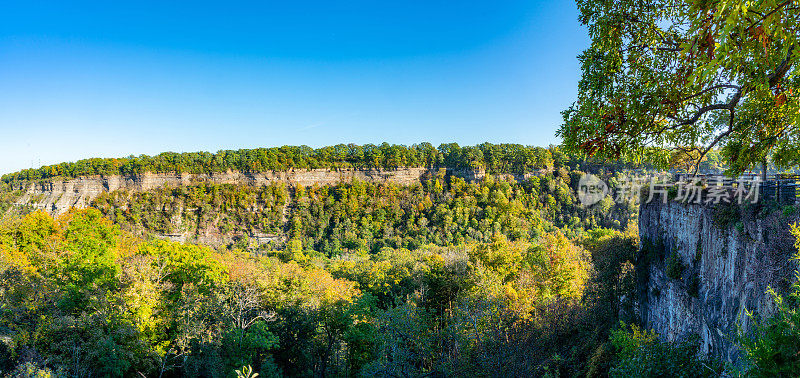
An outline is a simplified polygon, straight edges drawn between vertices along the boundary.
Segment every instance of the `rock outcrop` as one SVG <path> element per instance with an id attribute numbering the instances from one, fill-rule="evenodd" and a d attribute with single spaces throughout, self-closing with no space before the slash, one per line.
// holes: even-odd
<path id="1" fill-rule="evenodd" d="M 740 357 L 733 339 L 739 327 L 746 330 L 752 328 L 752 320 L 748 315 L 748 311 L 760 316 L 770 316 L 774 311 L 773 299 L 767 292 L 770 287 L 779 292 L 788 290 L 797 267 L 791 256 L 796 252 L 789 225 L 797 220 L 792 209 L 752 205 L 744 207 L 729 205 L 714 207 L 687 203 L 654 201 L 642 205 L 639 218 L 639 229 L 642 247 L 639 262 L 644 268 L 643 280 L 640 284 L 640 314 L 645 325 L 671 341 L 683 339 L 692 334 L 700 335 L 701 351 L 733 363 Z"/>
<path id="2" fill-rule="evenodd" d="M 86 207 L 101 193 L 124 189 L 131 191 L 144 191 L 166 186 L 174 187 L 201 183 L 234 184 L 261 186 L 277 182 L 294 185 L 310 186 L 316 184 L 322 185 L 359 180 L 370 182 L 392 182 L 404 185 L 418 183 L 423 176 L 439 172 L 438 168 L 401 168 L 393 170 L 373 169 L 346 169 L 336 170 L 326 169 L 298 170 L 258 173 L 246 173 L 233 171 L 205 174 L 175 173 L 147 173 L 129 176 L 93 176 L 68 179 L 53 179 L 29 183 L 12 183 L 13 190 L 23 190 L 23 195 L 16 200 L 16 205 L 26 205 L 56 215 L 66 212 L 70 207 Z M 449 174 L 456 175 L 470 181 L 482 178 L 485 172 L 481 171 L 443 169 Z"/>

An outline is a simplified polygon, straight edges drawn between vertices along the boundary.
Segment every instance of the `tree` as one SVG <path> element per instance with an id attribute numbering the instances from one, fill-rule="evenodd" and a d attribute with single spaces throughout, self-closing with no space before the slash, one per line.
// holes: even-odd
<path id="1" fill-rule="evenodd" d="M 59 218 L 59 222 L 63 224 L 63 237 L 65 250 L 59 265 L 61 280 L 67 289 L 67 296 L 63 301 L 62 305 L 71 310 L 80 310 L 82 305 L 87 305 L 90 297 L 106 291 L 114 290 L 117 283 L 116 276 L 121 272 L 116 260 L 119 228 L 101 215 L 97 209 L 89 209 L 81 210 L 71 209 L 68 213 Z"/>
<path id="2" fill-rule="evenodd" d="M 227 326 L 224 332 L 223 345 L 230 364 L 237 366 L 259 362 L 255 358 L 260 355 L 264 356 L 265 352 L 276 347 L 279 339 L 268 328 L 266 322 L 274 320 L 276 314 L 264 310 L 259 291 L 255 284 L 244 282 L 231 282 L 226 286 L 219 299 L 221 303 L 220 311 L 224 318 Z"/>
<path id="3" fill-rule="evenodd" d="M 667 149 L 686 153 L 699 162 L 711 148 L 720 148 L 730 163 L 729 174 L 741 173 L 757 163 L 764 164 L 770 152 L 778 166 L 786 167 L 800 163 L 800 141 L 797 137 L 800 114 L 800 64 L 800 7 L 796 1 L 699 0 L 686 2 L 673 0 L 623 1 L 578 0 L 581 22 L 589 27 L 592 44 L 580 57 L 583 72 L 577 102 L 563 112 L 564 122 L 558 132 L 568 149 L 605 158 L 624 158 L 639 159 L 651 152 Z"/>

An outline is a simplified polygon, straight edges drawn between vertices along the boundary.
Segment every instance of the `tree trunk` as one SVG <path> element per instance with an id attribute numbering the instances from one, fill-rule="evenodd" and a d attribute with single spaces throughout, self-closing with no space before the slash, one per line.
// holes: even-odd
<path id="1" fill-rule="evenodd" d="M 767 161 L 765 157 L 762 161 L 762 174 L 761 176 L 762 182 L 766 182 L 767 178 Z"/>

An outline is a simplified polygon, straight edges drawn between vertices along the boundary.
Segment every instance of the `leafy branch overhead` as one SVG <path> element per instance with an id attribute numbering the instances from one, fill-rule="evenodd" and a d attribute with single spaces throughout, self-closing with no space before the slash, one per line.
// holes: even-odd
<path id="1" fill-rule="evenodd" d="M 579 56 L 583 71 L 577 102 L 563 112 L 564 122 L 558 133 L 570 150 L 606 158 L 641 158 L 651 151 L 665 148 L 689 157 L 697 163 L 712 149 L 720 149 L 730 162 L 730 174 L 741 173 L 770 156 L 781 167 L 796 165 L 800 160 L 800 107 L 798 103 L 800 92 L 800 3 L 792 0 L 780 1 L 709 0 L 687 1 L 661 0 L 637 1 L 597 1 L 579 0 L 580 21 L 589 27 L 591 46 Z"/>

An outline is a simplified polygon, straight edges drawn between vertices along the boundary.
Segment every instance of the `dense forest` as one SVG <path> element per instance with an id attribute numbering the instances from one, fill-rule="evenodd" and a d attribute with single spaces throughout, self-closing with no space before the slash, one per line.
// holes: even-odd
<path id="1" fill-rule="evenodd" d="M 55 219 L 40 211 L 4 222 L 0 231 L 0 369 L 13 377 L 84 376 L 245 376 L 254 371 L 263 376 L 452 376 L 497 375 L 528 376 L 669 376 L 679 370 L 686 376 L 717 376 L 725 367 L 697 355 L 698 344 L 691 340 L 674 344 L 659 341 L 657 336 L 636 326 L 634 294 L 638 272 L 636 234 L 598 228 L 572 240 L 556 229 L 531 240 L 510 240 L 499 233 L 486 243 L 469 243 L 446 247 L 427 245 L 414 249 L 384 247 L 376 253 L 358 249 L 331 258 L 291 244 L 284 250 L 255 254 L 235 247 L 214 250 L 204 246 L 136 237 L 121 230 L 95 209 L 74 210 Z M 760 324 L 754 335 L 739 336 L 751 369 L 744 373 L 762 377 L 796 368 L 797 329 L 796 292 L 784 301 L 779 299 L 779 315 Z"/>
<path id="2" fill-rule="evenodd" d="M 576 155 L 567 155 L 555 146 L 548 148 L 525 146 L 517 144 L 495 144 L 485 143 L 475 146 L 460 146 L 455 143 L 443 144 L 436 148 L 429 143 L 422 143 L 409 146 L 384 144 L 378 145 L 341 144 L 314 149 L 307 146 L 285 146 L 281 147 L 220 151 L 216 153 L 201 152 L 187 153 L 164 153 L 154 156 L 141 155 L 124 158 L 89 159 L 25 170 L 2 176 L 4 182 L 62 177 L 66 178 L 95 175 L 133 175 L 147 172 L 154 173 L 170 172 L 203 173 L 223 172 L 229 170 L 244 172 L 284 171 L 292 169 L 317 169 L 321 168 L 336 169 L 394 169 L 402 167 L 447 167 L 453 169 L 482 169 L 491 174 L 518 174 L 572 164 L 584 159 Z"/>
<path id="3" fill-rule="evenodd" d="M 587 229 L 602 227 L 622 230 L 635 220 L 637 209 L 632 201 L 616 202 L 609 196 L 591 209 L 582 207 L 571 187 L 575 187 L 582 173 L 561 168 L 520 182 L 487 176 L 484 180 L 470 182 L 441 172 L 413 185 L 355 181 L 332 186 L 292 187 L 280 184 L 258 187 L 228 184 L 204 184 L 165 188 L 144 192 L 116 191 L 99 195 L 92 204 L 113 221 L 132 231 L 196 235 L 215 233 L 245 236 L 271 234 L 294 240 L 330 256 L 349 250 L 365 249 L 378 252 L 383 246 L 414 249 L 429 243 L 443 246 L 471 242 L 489 242 L 494 235 L 501 234 L 512 240 L 529 240 L 557 228 L 571 237 Z M 621 174 L 604 175 L 612 186 L 623 178 Z"/>
<path id="4" fill-rule="evenodd" d="M 84 376 L 339 376 L 611 376 L 620 377 L 669 376 L 677 370 L 688 376 L 716 376 L 723 374 L 766 376 L 795 369 L 797 302 L 800 292 L 776 300 L 780 310 L 775 318 L 762 320 L 753 334 L 733 336 L 742 347 L 745 368 L 728 366 L 699 355 L 696 339 L 670 344 L 638 326 L 637 286 L 646 273 L 649 250 L 639 251 L 635 202 L 614 200 L 613 192 L 592 207 L 581 206 L 574 189 L 584 171 L 591 171 L 615 189 L 623 179 L 643 172 L 628 164 L 597 164 L 564 155 L 554 148 L 527 150 L 541 152 L 537 173 L 522 178 L 499 174 L 472 181 L 435 169 L 412 185 L 355 181 L 307 187 L 281 184 L 262 186 L 202 183 L 137 192 L 121 190 L 99 195 L 87 209 L 73 209 L 58 217 L 7 204 L 14 195 L 3 182 L 3 216 L 0 225 L 0 372 L 11 377 Z M 229 243 L 202 246 L 200 235 L 233 235 Z M 163 240 L 165 234 L 190 235 L 185 243 Z M 492 159 L 489 171 L 515 172 Z M 6 176 L 6 180 L 31 179 L 32 172 Z M 249 240 L 268 234 L 268 243 Z"/>
<path id="5" fill-rule="evenodd" d="M 590 233 L 579 246 L 557 231 L 541 235 L 536 241 L 512 241 L 498 234 L 488 243 L 470 243 L 451 247 L 423 246 L 414 250 L 384 247 L 377 254 L 358 250 L 329 259 L 319 254 L 310 257 L 298 245 L 266 254 L 252 254 L 235 248 L 215 251 L 202 246 L 136 238 L 124 233 L 94 209 L 72 211 L 56 219 L 38 211 L 2 226 L 2 329 L 3 339 L 2 368 L 22 374 L 33 371 L 73 376 L 176 375 L 229 376 L 246 365 L 263 375 L 403 375 L 484 373 L 503 370 L 525 375 L 608 367 L 582 364 L 597 352 L 574 336 L 579 331 L 603 344 L 624 303 L 611 306 L 604 300 L 618 298 L 616 285 L 602 285 L 598 279 L 628 282 L 633 277 L 630 262 L 636 250 L 635 237 L 614 231 Z M 612 263 L 613 277 L 599 277 L 591 268 L 594 253 L 610 244 L 616 245 Z M 596 303 L 593 310 L 579 305 L 586 301 Z"/>

